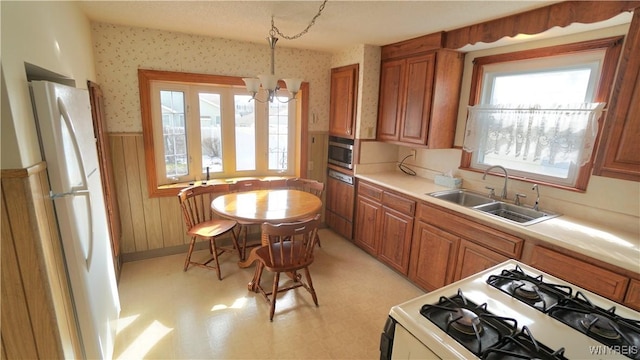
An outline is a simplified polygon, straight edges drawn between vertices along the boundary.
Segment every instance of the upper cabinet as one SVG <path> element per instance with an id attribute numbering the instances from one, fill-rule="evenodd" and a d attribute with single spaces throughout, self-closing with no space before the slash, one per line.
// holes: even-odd
<path id="1" fill-rule="evenodd" d="M 356 107 L 357 89 L 359 66 L 358 64 L 345 66 L 331 69 L 330 117 L 329 131 L 330 135 L 354 139 L 356 118 Z"/>
<path id="2" fill-rule="evenodd" d="M 448 148 L 453 147 L 464 58 L 464 54 L 451 50 L 438 48 L 439 44 L 433 35 L 383 47 L 382 54 L 379 108 L 377 132 L 377 139 L 381 141 L 394 142 L 431 148 Z M 432 44 L 424 44 L 431 40 Z"/>
<path id="3" fill-rule="evenodd" d="M 606 114 L 606 118 L 594 168 L 594 174 L 603 176 L 636 181 L 640 181 L 640 145 L 638 141 L 640 134 L 640 8 L 635 10 L 625 43 L 609 108 Z"/>

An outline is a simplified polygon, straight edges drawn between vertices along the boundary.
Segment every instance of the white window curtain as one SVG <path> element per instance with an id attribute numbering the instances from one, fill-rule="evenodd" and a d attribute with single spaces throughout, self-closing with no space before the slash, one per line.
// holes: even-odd
<path id="1" fill-rule="evenodd" d="M 541 162 L 549 164 L 570 161 L 582 166 L 590 160 L 598 130 L 598 120 L 606 103 L 583 103 L 581 104 L 561 105 L 544 108 L 538 105 L 482 105 L 470 106 L 463 147 L 467 152 L 482 151 L 486 154 L 491 153 L 504 157 L 522 161 Z"/>

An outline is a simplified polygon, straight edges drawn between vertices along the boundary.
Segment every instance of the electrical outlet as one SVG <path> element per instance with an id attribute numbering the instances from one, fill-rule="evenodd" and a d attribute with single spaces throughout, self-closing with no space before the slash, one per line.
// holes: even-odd
<path id="1" fill-rule="evenodd" d="M 411 148 L 410 153 L 412 156 L 414 161 L 418 160 L 417 159 L 417 151 L 416 149 L 412 149 Z"/>

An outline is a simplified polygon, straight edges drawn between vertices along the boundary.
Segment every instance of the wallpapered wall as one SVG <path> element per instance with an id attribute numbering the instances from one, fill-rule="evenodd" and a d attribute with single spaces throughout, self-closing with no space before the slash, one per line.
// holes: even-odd
<path id="1" fill-rule="evenodd" d="M 97 81 L 104 92 L 105 110 L 109 132 L 142 132 L 137 74 L 138 68 L 234 76 L 252 76 L 269 72 L 270 50 L 266 41 L 262 44 L 234 41 L 225 39 L 171 32 L 98 23 L 91 23 L 94 47 Z M 281 40 L 275 50 L 275 74 L 284 77 L 302 78 L 310 84 L 310 99 L 309 131 L 328 131 L 328 124 L 331 58 L 331 53 L 285 48 L 287 40 Z"/>

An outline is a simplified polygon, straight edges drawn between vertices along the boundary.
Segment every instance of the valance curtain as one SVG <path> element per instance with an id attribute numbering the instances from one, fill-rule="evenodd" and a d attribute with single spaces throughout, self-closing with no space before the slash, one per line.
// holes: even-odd
<path id="1" fill-rule="evenodd" d="M 598 130 L 598 120 L 606 103 L 583 103 L 553 106 L 544 108 L 538 105 L 482 105 L 470 106 L 463 147 L 467 152 L 482 151 L 486 154 L 490 153 L 515 160 L 547 163 L 548 164 L 570 161 L 582 166 L 590 160 Z"/>

